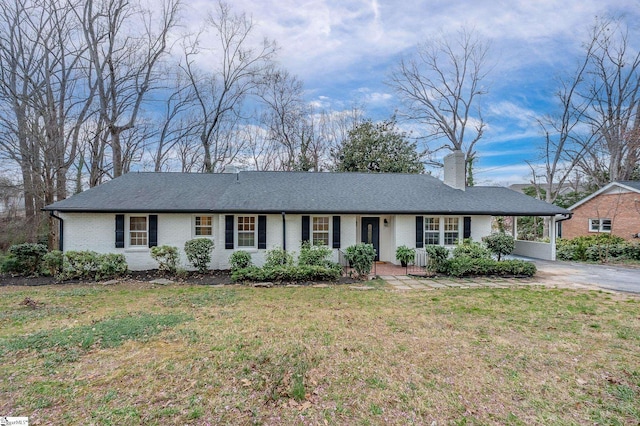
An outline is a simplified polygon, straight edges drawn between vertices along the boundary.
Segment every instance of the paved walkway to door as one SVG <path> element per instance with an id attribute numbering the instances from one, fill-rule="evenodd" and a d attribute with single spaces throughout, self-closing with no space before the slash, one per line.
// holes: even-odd
<path id="1" fill-rule="evenodd" d="M 511 278 L 489 277 L 461 278 L 439 277 L 427 277 L 408 275 L 406 268 L 388 263 L 376 263 L 375 274 L 397 290 L 429 290 L 451 288 L 505 288 L 523 286 L 540 286 L 552 288 L 560 288 L 635 292 L 622 286 L 626 279 L 623 273 L 629 268 L 618 268 L 616 272 L 618 285 L 614 286 L 605 285 L 600 274 L 594 273 L 600 271 L 607 271 L 612 268 L 599 265 L 595 272 L 590 270 L 593 265 L 579 265 L 571 264 L 570 266 L 576 269 L 582 267 L 589 270 L 590 279 L 579 274 L 574 270 L 569 271 L 567 262 L 554 262 L 534 261 L 538 267 L 538 273 L 533 278 Z M 633 280 L 637 286 L 636 292 L 640 292 L 640 270 L 631 270 L 631 274 L 635 273 Z"/>

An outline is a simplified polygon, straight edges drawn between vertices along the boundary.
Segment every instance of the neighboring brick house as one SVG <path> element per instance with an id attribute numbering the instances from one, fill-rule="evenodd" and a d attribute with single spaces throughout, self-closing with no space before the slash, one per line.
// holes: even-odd
<path id="1" fill-rule="evenodd" d="M 640 181 L 621 181 L 610 183 L 596 192 L 578 202 L 568 209 L 573 213 L 572 219 L 562 222 L 562 238 L 573 238 L 578 236 L 591 235 L 598 233 L 610 233 L 628 240 L 636 239 L 640 233 Z"/>

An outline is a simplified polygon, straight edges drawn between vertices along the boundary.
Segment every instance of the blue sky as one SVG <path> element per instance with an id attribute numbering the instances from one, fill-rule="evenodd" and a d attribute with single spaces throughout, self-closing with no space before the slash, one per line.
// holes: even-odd
<path id="1" fill-rule="evenodd" d="M 539 157 L 537 146 L 542 141 L 535 117 L 553 112 L 554 79 L 574 69 L 581 52 L 580 48 L 597 16 L 625 15 L 631 26 L 640 22 L 640 2 L 636 0 L 527 0 L 515 1 L 501 0 L 450 1 L 320 0 L 303 1 L 291 0 L 233 0 L 234 11 L 246 11 L 258 25 L 258 33 L 276 40 L 280 48 L 278 57 L 281 64 L 304 81 L 308 101 L 336 109 L 347 108 L 355 102 L 364 103 L 366 115 L 374 119 L 388 118 L 401 103 L 384 82 L 391 69 L 403 55 L 409 55 L 414 51 L 416 44 L 436 35 L 452 33 L 464 26 L 471 27 L 491 42 L 490 62 L 495 66 L 486 81 L 490 92 L 482 100 L 483 115 L 489 126 L 477 147 L 479 158 L 475 179 L 482 184 L 508 184 L 528 181 L 530 172 L 524 160 L 535 161 Z M 210 5 L 207 0 L 191 3 L 191 17 Z"/>

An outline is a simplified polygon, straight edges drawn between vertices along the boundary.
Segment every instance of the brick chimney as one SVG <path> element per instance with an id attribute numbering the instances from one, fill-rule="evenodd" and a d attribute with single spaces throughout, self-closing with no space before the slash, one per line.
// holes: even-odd
<path id="1" fill-rule="evenodd" d="M 461 150 L 456 150 L 444 157 L 444 183 L 447 185 L 456 189 L 465 190 L 466 183 L 465 174 L 465 155 Z"/>

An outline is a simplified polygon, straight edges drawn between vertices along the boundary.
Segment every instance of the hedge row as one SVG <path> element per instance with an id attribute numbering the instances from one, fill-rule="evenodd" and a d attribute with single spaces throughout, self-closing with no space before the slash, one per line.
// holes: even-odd
<path id="1" fill-rule="evenodd" d="M 443 261 L 438 264 L 436 272 L 456 277 L 484 275 L 482 276 L 507 276 L 530 277 L 535 275 L 537 269 L 534 263 L 518 260 L 507 260 L 497 261 L 492 259 L 482 258 L 473 258 L 461 256 Z"/>
<path id="2" fill-rule="evenodd" d="M 265 281 L 278 282 L 297 282 L 320 281 L 335 281 L 339 279 L 343 270 L 337 263 L 329 266 L 305 265 L 286 265 L 261 268 L 254 266 L 250 266 L 232 271 L 231 276 L 232 280 L 236 282 L 250 281 L 255 282 Z"/>
<path id="3" fill-rule="evenodd" d="M 620 237 L 615 236 L 608 234 L 600 234 L 596 235 L 584 236 L 569 239 L 558 239 L 556 247 L 557 260 L 576 261 L 582 261 L 605 262 L 612 260 L 640 260 L 640 242 L 629 242 Z"/>
<path id="4" fill-rule="evenodd" d="M 28 243 L 12 246 L 9 251 L 9 256 L 3 259 L 0 269 L 5 273 L 24 275 L 50 275 L 55 276 L 57 280 L 84 279 L 98 280 L 116 277 L 125 273 L 128 269 L 124 254 L 102 254 L 91 251 L 68 251 L 64 253 L 56 250 L 48 252 L 46 246 L 39 244 L 32 244 Z"/>

